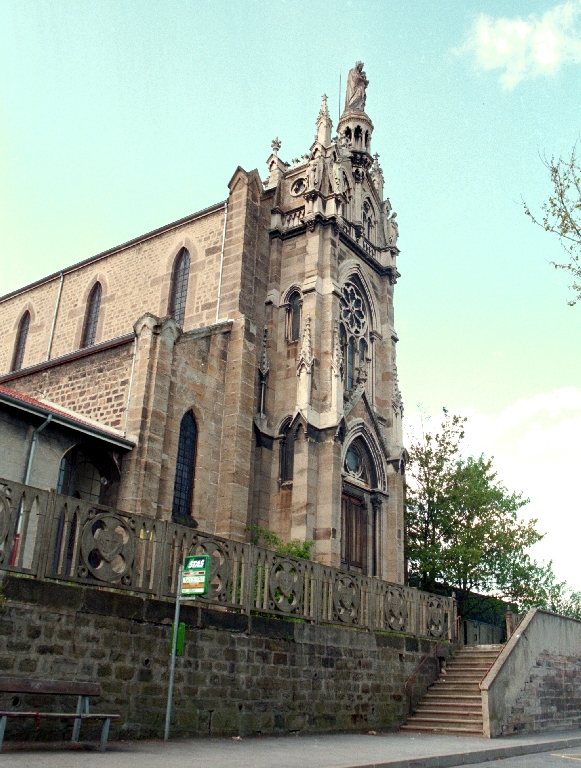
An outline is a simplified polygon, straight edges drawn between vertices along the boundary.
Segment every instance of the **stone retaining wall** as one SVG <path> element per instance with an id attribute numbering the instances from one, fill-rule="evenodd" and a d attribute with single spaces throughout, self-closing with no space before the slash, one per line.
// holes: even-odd
<path id="1" fill-rule="evenodd" d="M 535 609 L 530 611 L 516 630 L 481 684 L 485 734 L 490 737 L 520 733 L 534 733 L 549 730 L 577 729 L 581 727 L 581 621 Z"/>
<path id="2" fill-rule="evenodd" d="M 407 636 L 253 616 L 184 605 L 181 618 L 187 625 L 184 657 L 178 658 L 172 736 L 244 735 L 394 729 L 405 720 L 408 704 L 402 685 L 427 653 L 433 649 L 433 642 Z M 159 737 L 163 734 L 169 666 L 169 634 L 175 604 L 81 586 L 69 586 L 6 575 L 3 589 L 4 599 L 0 616 L 0 675 L 100 682 L 103 696 L 92 705 L 95 711 L 121 713 L 121 721 L 112 728 L 112 737 Z M 9 720 L 6 738 L 68 738 L 72 724 L 42 721 L 38 732 L 31 721 Z M 0 694 L 0 708 L 70 710 L 77 702 L 50 697 L 13 696 Z M 414 688 L 414 699 L 419 699 L 438 674 L 435 657 L 423 665 Z M 454 647 L 440 641 L 437 655 L 446 658 Z M 83 736 L 97 735 L 90 725 L 83 726 Z"/>

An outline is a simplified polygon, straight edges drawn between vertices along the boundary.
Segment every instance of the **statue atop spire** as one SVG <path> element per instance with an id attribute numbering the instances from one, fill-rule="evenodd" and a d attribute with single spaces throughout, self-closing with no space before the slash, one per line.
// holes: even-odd
<path id="1" fill-rule="evenodd" d="M 359 61 L 349 72 L 348 77 L 344 113 L 356 111 L 361 112 L 365 112 L 366 94 L 366 88 L 370 84 L 363 69 L 364 63 Z"/>

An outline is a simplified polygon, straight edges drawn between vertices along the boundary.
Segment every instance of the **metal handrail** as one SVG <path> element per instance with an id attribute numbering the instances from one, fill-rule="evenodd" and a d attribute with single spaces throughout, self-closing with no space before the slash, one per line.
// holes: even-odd
<path id="1" fill-rule="evenodd" d="M 438 642 L 436 642 L 434 648 L 430 649 L 429 653 L 423 658 L 414 671 L 408 678 L 404 684 L 404 692 L 407 694 L 409 702 L 408 714 L 412 715 L 412 691 L 408 687 L 408 686 L 412 679 L 419 671 L 426 661 L 433 655 L 437 656 L 438 648 Z"/>

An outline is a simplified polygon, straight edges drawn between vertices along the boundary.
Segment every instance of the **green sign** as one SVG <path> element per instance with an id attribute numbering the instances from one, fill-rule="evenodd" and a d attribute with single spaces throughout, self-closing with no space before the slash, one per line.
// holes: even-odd
<path id="1" fill-rule="evenodd" d="M 210 563 L 211 559 L 209 555 L 204 554 L 185 557 L 182 579 L 182 596 L 185 598 L 198 595 L 204 595 L 208 593 L 209 585 Z"/>
<path id="2" fill-rule="evenodd" d="M 176 656 L 183 656 L 185 641 L 185 630 L 186 626 L 184 622 L 180 622 L 178 626 L 177 640 L 176 645 Z M 172 624 L 170 636 L 170 653 L 172 652 L 173 646 L 174 624 Z"/>

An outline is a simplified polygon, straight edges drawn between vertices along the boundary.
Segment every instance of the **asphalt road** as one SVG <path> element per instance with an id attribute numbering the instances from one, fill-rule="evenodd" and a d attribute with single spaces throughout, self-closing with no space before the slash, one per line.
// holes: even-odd
<path id="1" fill-rule="evenodd" d="M 499 768 L 567 768 L 567 766 L 574 768 L 575 764 L 581 764 L 581 748 L 574 749 L 551 753 L 542 753 L 512 758 L 477 764 L 472 767 L 477 768 L 496 766 Z"/>

